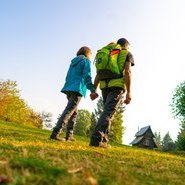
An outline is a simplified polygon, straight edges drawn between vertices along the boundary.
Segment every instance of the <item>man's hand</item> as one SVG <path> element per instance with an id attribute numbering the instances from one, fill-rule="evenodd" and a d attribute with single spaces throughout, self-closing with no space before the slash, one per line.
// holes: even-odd
<path id="1" fill-rule="evenodd" d="M 93 93 L 91 93 L 90 96 L 91 100 L 95 100 L 99 95 L 95 92 Z"/>
<path id="2" fill-rule="evenodd" d="M 129 104 L 131 100 L 131 94 L 132 93 L 128 92 L 126 93 L 126 97 L 124 101 L 125 104 Z"/>

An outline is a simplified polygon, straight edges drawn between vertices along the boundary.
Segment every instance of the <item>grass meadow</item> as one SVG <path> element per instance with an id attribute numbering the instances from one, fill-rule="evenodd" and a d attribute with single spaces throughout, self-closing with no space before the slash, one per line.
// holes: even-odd
<path id="1" fill-rule="evenodd" d="M 75 142 L 61 142 L 49 140 L 50 131 L 34 128 L 20 124 L 0 121 L 0 184 L 17 185 L 185 185 L 185 156 L 183 153 L 179 154 L 171 154 L 154 151 L 135 148 L 128 146 L 113 144 L 111 148 L 107 149 L 92 147 L 88 146 L 89 139 L 84 137 L 74 136 L 78 140 Z"/>

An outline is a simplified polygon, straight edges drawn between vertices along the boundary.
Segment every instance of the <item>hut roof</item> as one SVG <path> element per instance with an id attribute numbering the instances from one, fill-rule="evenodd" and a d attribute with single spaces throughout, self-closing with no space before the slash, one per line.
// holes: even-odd
<path id="1" fill-rule="evenodd" d="M 147 131 L 150 131 L 152 133 L 153 137 L 155 137 L 152 131 L 150 126 L 147 126 L 142 128 L 134 135 L 137 137 L 143 136 Z"/>
<path id="2" fill-rule="evenodd" d="M 136 137 L 130 144 L 134 145 L 135 144 L 139 143 L 143 138 L 145 136 L 139 136 L 141 137 Z"/>

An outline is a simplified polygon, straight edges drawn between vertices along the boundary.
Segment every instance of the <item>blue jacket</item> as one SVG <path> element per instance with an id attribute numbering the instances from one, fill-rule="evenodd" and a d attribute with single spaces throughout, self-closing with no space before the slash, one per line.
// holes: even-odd
<path id="1" fill-rule="evenodd" d="M 80 55 L 72 59 L 66 78 L 66 80 L 64 86 L 61 91 L 61 92 L 65 93 L 69 91 L 81 93 L 80 94 L 85 97 L 87 89 L 88 89 L 92 92 L 90 93 L 94 92 L 94 86 L 92 83 L 91 73 L 90 60 L 88 59 L 83 55 Z"/>

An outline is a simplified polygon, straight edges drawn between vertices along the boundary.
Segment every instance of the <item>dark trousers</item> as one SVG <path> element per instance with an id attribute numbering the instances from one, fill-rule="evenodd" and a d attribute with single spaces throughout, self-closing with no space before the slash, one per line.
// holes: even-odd
<path id="1" fill-rule="evenodd" d="M 105 88 L 107 89 L 103 89 L 102 92 L 104 107 L 103 111 L 100 116 L 99 120 L 97 121 L 95 129 L 91 137 L 90 145 L 99 146 L 99 143 L 102 142 L 108 142 L 108 133 L 109 131 L 111 118 L 112 118 L 121 100 L 122 96 L 124 92 L 122 89 L 118 88 Z"/>
<path id="2" fill-rule="evenodd" d="M 56 135 L 58 135 L 67 124 L 67 135 L 72 134 L 73 134 L 74 124 L 75 126 L 77 115 L 77 107 L 82 97 L 79 93 L 73 92 L 66 92 L 67 96 L 68 102 L 66 107 L 62 114 L 58 120 L 57 124 L 56 125 L 53 129 L 53 133 Z"/>

